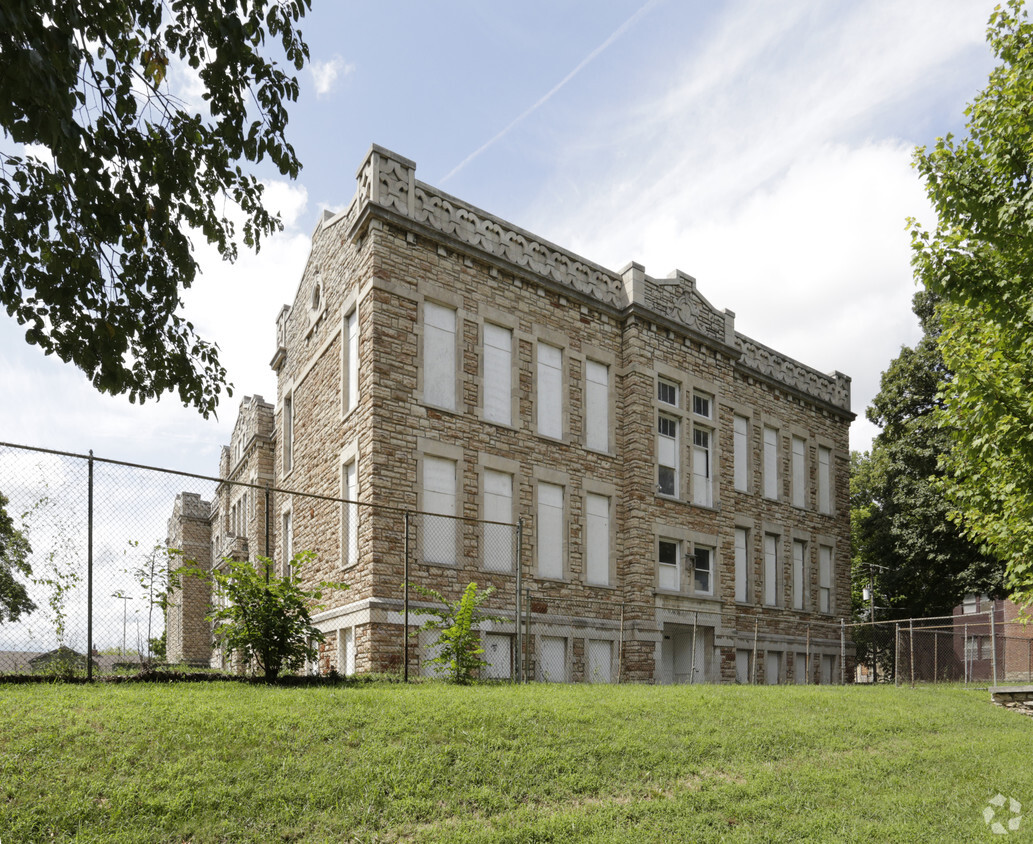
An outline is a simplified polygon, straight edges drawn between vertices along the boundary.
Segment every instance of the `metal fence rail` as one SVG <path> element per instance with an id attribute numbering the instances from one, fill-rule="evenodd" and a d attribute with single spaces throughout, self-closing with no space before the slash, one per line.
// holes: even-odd
<path id="1" fill-rule="evenodd" d="M 960 609 L 954 615 L 940 617 L 896 620 L 851 625 L 851 634 L 857 648 L 855 683 L 892 682 L 896 685 L 939 682 L 991 684 L 1012 683 L 1033 683 L 1033 628 L 1013 620 L 1004 620 L 999 609 L 967 613 Z"/>

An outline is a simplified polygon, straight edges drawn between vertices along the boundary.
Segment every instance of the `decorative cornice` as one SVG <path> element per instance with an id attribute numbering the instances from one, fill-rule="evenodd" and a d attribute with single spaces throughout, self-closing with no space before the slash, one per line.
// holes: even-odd
<path id="1" fill-rule="evenodd" d="M 354 226 L 364 227 L 365 211 L 380 208 L 387 218 L 400 218 L 491 257 L 492 262 L 509 264 L 520 274 L 530 273 L 622 312 L 638 307 L 673 322 L 714 345 L 740 351 L 739 365 L 777 383 L 850 413 L 850 379 L 839 373 L 824 375 L 734 331 L 734 313 L 717 311 L 697 290 L 694 277 L 676 271 L 669 279 L 655 279 L 646 275 L 639 264 L 630 264 L 619 274 L 602 267 L 415 179 L 415 163 L 374 144 L 356 174 L 358 186 L 356 197 L 347 214 Z"/>
<path id="2" fill-rule="evenodd" d="M 824 374 L 775 351 L 743 335 L 736 333 L 736 344 L 742 353 L 740 365 L 772 381 L 779 383 L 845 411 L 850 412 L 850 391 L 851 379 L 841 373 Z"/>

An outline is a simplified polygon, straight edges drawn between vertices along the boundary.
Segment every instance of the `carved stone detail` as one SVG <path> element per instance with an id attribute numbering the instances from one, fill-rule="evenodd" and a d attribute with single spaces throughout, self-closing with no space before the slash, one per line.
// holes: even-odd
<path id="1" fill-rule="evenodd" d="M 742 353 L 741 363 L 759 374 L 841 408 L 849 410 L 850 403 L 849 380 L 822 374 L 739 334 L 735 340 Z"/>
<path id="2" fill-rule="evenodd" d="M 418 183 L 415 189 L 414 219 L 485 252 L 617 307 L 626 305 L 623 282 L 617 275 L 585 264 L 572 256 L 515 230 L 504 227 L 496 220 L 476 213 L 424 188 Z"/>
<path id="3" fill-rule="evenodd" d="M 684 291 L 678 298 L 675 303 L 673 317 L 679 321 L 690 327 L 696 328 L 698 323 L 699 316 L 698 307 L 690 291 Z"/>

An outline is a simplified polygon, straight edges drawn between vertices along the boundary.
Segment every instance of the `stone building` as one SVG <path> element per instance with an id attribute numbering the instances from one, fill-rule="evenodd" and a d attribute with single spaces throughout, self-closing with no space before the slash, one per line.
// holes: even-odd
<path id="1" fill-rule="evenodd" d="M 246 401 L 230 447 L 223 455 L 220 477 L 371 504 L 332 504 L 276 492 L 268 516 L 261 490 L 225 485 L 212 511 L 212 553 L 254 556 L 260 540 L 283 567 L 295 548 L 318 554 L 305 579 L 345 580 L 352 588 L 332 595 L 315 620 L 328 634 L 321 665 L 343 671 L 396 670 L 402 661 L 401 588 L 406 534 L 397 508 L 428 514 L 414 517 L 411 580 L 455 596 L 471 580 L 495 586 L 497 614 L 512 619 L 517 565 L 532 602 L 533 624 L 524 646 L 532 675 L 543 679 L 660 682 L 830 682 L 840 677 L 840 620 L 850 614 L 848 475 L 849 377 L 822 374 L 735 331 L 733 312 L 714 308 L 685 272 L 658 279 L 633 262 L 616 273 L 416 180 L 414 162 L 374 145 L 357 171 L 358 192 L 345 212 L 321 216 L 294 301 L 277 316 L 273 368 L 279 378 L 275 409 L 257 398 Z M 514 622 L 493 624 L 489 659 L 500 676 L 512 667 Z M 450 516 L 524 524 L 520 543 L 488 526 L 452 525 Z M 409 643 L 414 665 L 427 656 L 426 643 Z"/>

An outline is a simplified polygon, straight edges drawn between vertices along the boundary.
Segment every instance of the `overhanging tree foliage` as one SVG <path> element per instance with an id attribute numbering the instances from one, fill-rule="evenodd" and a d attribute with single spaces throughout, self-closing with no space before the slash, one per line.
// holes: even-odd
<path id="1" fill-rule="evenodd" d="M 930 150 L 918 149 L 914 163 L 926 181 L 927 193 L 937 213 L 936 229 L 930 232 L 912 222 L 913 264 L 920 281 L 940 298 L 939 316 L 944 328 L 938 343 L 953 378 L 943 386 L 939 422 L 951 434 L 953 446 L 943 460 L 946 472 L 943 487 L 954 507 L 954 514 L 969 535 L 1007 561 L 1008 586 L 1020 603 L 1033 603 L 1033 171 L 1033 30 L 1021 1 L 1014 0 L 992 13 L 987 38 L 1000 63 L 991 74 L 989 83 L 966 110 L 968 136 L 959 142 L 947 135 Z"/>
<path id="2" fill-rule="evenodd" d="M 881 388 L 867 412 L 868 419 L 881 428 L 869 455 L 852 454 L 851 500 L 855 586 L 874 580 L 877 617 L 884 619 L 948 614 L 968 593 L 1001 595 L 1004 565 L 969 540 L 949 518 L 950 504 L 939 487 L 940 462 L 951 448 L 950 433 L 937 425 L 940 385 L 950 383 L 951 374 L 945 366 L 937 344 L 940 328 L 933 297 L 921 290 L 914 296 L 914 309 L 925 333 L 913 349 L 905 347 L 882 375 Z M 863 618 L 869 604 L 861 604 L 855 594 L 855 608 Z"/>
<path id="3" fill-rule="evenodd" d="M 18 579 L 17 575 L 31 577 L 31 569 L 28 559 L 31 549 L 29 542 L 22 531 L 16 528 L 13 519 L 6 510 L 8 499 L 0 492 L 0 624 L 6 620 L 17 620 L 20 615 L 29 613 L 36 609 L 36 605 L 28 596 L 26 585 Z"/>
<path id="4" fill-rule="evenodd" d="M 279 220 L 262 206 L 263 185 L 240 164 L 268 159 L 281 173 L 295 178 L 301 165 L 285 136 L 288 103 L 298 98 L 298 81 L 279 66 L 301 70 L 309 53 L 296 24 L 310 7 L 310 0 L 123 0 L 11 0 L 0 5 L 0 130 L 8 151 L 0 156 L 0 303 L 26 330 L 26 341 L 83 369 L 97 389 L 142 401 L 176 389 L 181 400 L 207 415 L 214 410 L 226 376 L 215 345 L 202 339 L 180 313 L 182 292 L 194 282 L 198 269 L 190 239 L 191 230 L 214 245 L 225 260 L 235 259 L 239 235 L 225 210 L 239 208 L 244 245 L 258 249 L 262 237 L 282 228 Z M 167 87 L 169 70 L 195 74 L 205 91 L 203 108 L 192 108 Z M 280 61 L 262 55 L 269 39 L 281 53 Z M 27 147 L 12 155 L 11 141 Z"/>

